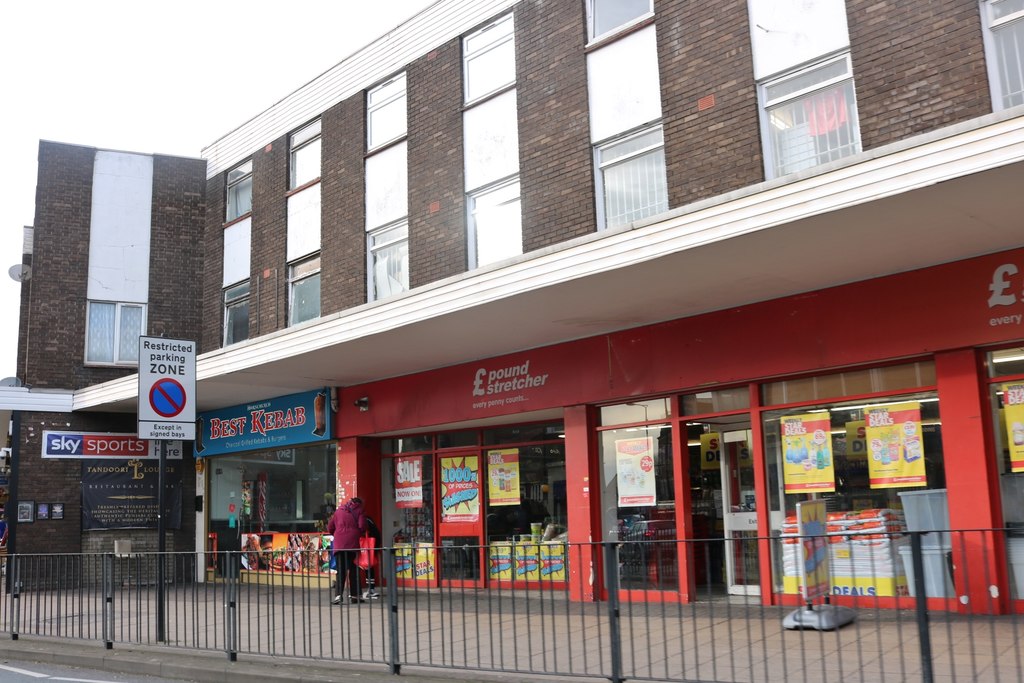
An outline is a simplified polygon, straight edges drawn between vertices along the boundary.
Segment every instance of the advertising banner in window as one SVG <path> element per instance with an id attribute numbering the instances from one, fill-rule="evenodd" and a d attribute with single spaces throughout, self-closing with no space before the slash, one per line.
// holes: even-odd
<path id="1" fill-rule="evenodd" d="M 447 523 L 475 523 L 479 521 L 480 499 L 479 456 L 461 456 L 459 457 L 444 457 L 440 459 L 441 477 L 441 521 Z"/>
<path id="2" fill-rule="evenodd" d="M 845 427 L 846 431 L 845 440 L 846 444 L 845 456 L 848 463 L 855 460 L 863 464 L 867 460 L 866 422 L 863 419 L 846 423 Z"/>
<path id="3" fill-rule="evenodd" d="M 720 469 L 721 453 L 721 435 L 716 432 L 701 434 L 700 439 L 700 469 L 703 471 L 717 471 Z"/>
<path id="4" fill-rule="evenodd" d="M 109 459 L 83 462 L 81 475 L 82 505 L 82 530 L 103 529 L 157 529 L 159 461 L 142 459 L 120 460 Z M 164 482 L 166 489 L 165 526 L 169 529 L 179 529 L 181 524 L 182 506 L 182 470 L 180 461 L 167 461 L 165 471 Z"/>
<path id="5" fill-rule="evenodd" d="M 1024 472 L 1024 383 L 1008 383 L 1003 385 L 1003 401 L 1011 466 L 1013 472 Z"/>
<path id="6" fill-rule="evenodd" d="M 618 507 L 652 506 L 656 505 L 656 486 L 654 468 L 654 442 L 652 437 L 629 438 L 615 441 L 616 467 L 618 482 Z"/>
<path id="7" fill-rule="evenodd" d="M 203 413 L 197 418 L 195 448 L 196 457 L 203 457 L 263 449 L 281 449 L 291 446 L 332 440 L 331 427 L 330 389 L 324 388 L 317 391 L 299 393 Z"/>
<path id="8" fill-rule="evenodd" d="M 488 452 L 488 489 L 490 505 L 495 506 L 512 506 L 520 504 L 520 485 L 519 452 L 516 448 L 508 449 L 492 450 Z"/>
<path id="9" fill-rule="evenodd" d="M 423 473 L 421 456 L 403 456 L 395 458 L 394 468 L 396 508 L 423 508 Z"/>
<path id="10" fill-rule="evenodd" d="M 807 414 L 782 417 L 780 421 L 784 447 L 784 485 L 786 493 L 827 492 L 835 492 L 835 477 L 834 462 L 830 434 L 830 416 L 827 411 Z"/>
<path id="11" fill-rule="evenodd" d="M 866 427 L 865 432 L 869 453 L 869 484 L 871 488 L 891 488 L 927 486 L 919 401 L 898 404 L 870 407 L 865 410 Z"/>

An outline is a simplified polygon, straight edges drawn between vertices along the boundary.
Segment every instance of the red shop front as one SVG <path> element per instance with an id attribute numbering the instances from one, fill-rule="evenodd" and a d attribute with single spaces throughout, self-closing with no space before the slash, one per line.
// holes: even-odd
<path id="1" fill-rule="evenodd" d="M 727 540 L 724 551 L 695 546 L 675 557 L 642 558 L 636 588 L 662 587 L 666 599 L 697 600 L 700 586 L 713 583 L 725 593 L 760 594 L 767 603 L 794 600 L 786 539 L 796 501 L 820 497 L 842 528 L 899 531 L 921 512 L 947 511 L 951 529 L 995 529 L 1024 520 L 1008 503 L 1024 464 L 1011 441 L 1018 407 L 1005 401 L 1024 376 L 1024 298 L 1024 248 L 925 269 L 341 389 L 336 427 L 340 494 L 378 498 L 398 504 L 399 473 L 415 465 L 432 470 L 426 497 L 459 496 L 457 482 L 442 481 L 445 468 L 465 467 L 488 479 L 479 516 L 447 516 L 439 504 L 422 521 L 435 543 L 447 537 L 491 539 L 485 511 L 504 495 L 498 470 L 514 461 L 512 487 L 538 484 L 537 497 L 545 501 L 540 534 L 555 520 L 569 544 L 634 538 Z M 933 535 L 935 553 L 958 565 L 992 567 L 991 571 L 937 576 L 936 606 L 990 603 L 994 585 L 1005 609 L 1015 580 L 1001 533 L 970 536 Z M 836 595 L 870 595 L 889 605 L 907 592 L 900 547 L 871 550 L 889 558 L 888 574 L 868 580 L 853 569 Z M 462 577 L 470 585 L 489 585 L 488 576 Z M 862 560 L 860 548 L 844 556 L 851 566 Z"/>

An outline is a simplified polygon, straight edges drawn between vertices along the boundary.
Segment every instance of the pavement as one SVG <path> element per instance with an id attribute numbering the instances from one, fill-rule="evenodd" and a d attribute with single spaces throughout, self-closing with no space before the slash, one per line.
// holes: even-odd
<path id="1" fill-rule="evenodd" d="M 332 660 L 319 660 L 239 654 L 236 661 L 229 661 L 228 654 L 202 650 L 161 646 L 117 645 L 109 650 L 99 641 L 20 636 L 15 641 L 7 633 L 0 640 L 0 660 L 48 663 L 121 673 L 129 672 L 175 680 L 203 683 L 271 683 L 281 681 L 296 683 L 449 683 L 455 681 L 472 681 L 502 683 L 538 683 L 538 674 L 523 675 L 469 670 L 403 666 L 399 675 L 392 675 L 384 664 L 378 666 L 362 663 Z M 542 676 L 543 681 L 558 682 L 603 679 L 582 679 L 578 677 Z"/>

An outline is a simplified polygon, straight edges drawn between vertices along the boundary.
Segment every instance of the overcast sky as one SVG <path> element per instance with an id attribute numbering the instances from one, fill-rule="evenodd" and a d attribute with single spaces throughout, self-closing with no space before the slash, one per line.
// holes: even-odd
<path id="1" fill-rule="evenodd" d="M 125 151 L 199 157 L 203 148 L 437 0 L 381 0 L 370 3 L 355 0 L 311 1 L 307 0 L 227 2 L 223 0 L 177 0 L 163 3 L 120 0 L 40 0 L 6 3 L 0 13 L 0 88 L 8 153 L 0 167 L 0 267 L 0 377 L 16 376 L 20 284 L 7 277 L 8 267 L 21 262 L 22 228 L 33 224 L 38 143 L 40 139 Z"/>

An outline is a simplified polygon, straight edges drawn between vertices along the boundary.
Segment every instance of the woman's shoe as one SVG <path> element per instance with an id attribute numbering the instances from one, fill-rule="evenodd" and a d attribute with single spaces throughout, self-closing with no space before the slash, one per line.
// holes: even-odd
<path id="1" fill-rule="evenodd" d="M 355 604 L 367 602 L 365 600 L 359 597 L 355 596 L 350 596 L 349 601 L 351 604 Z"/>
<path id="2" fill-rule="evenodd" d="M 341 603 L 341 597 L 342 596 L 338 595 L 332 599 L 332 604 L 337 605 Z"/>

